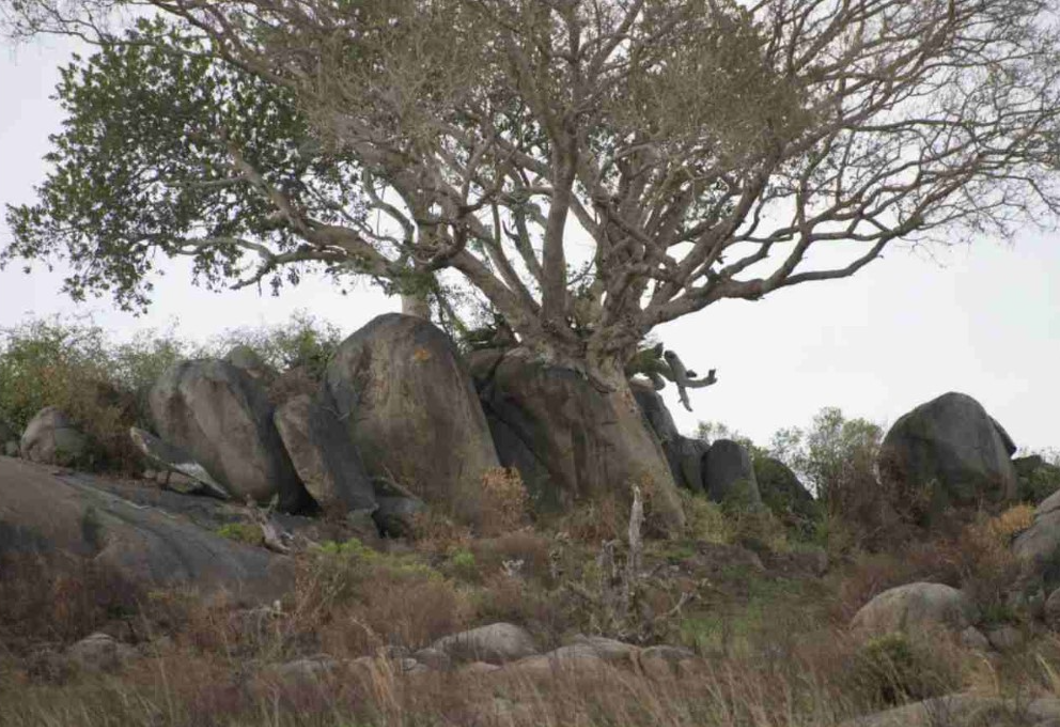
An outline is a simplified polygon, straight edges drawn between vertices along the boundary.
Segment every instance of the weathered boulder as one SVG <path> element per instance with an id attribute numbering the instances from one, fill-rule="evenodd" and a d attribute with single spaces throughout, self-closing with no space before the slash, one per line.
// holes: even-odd
<path id="1" fill-rule="evenodd" d="M 265 504 L 278 494 L 280 509 L 294 513 L 309 506 L 311 501 L 296 473 L 272 419 L 273 408 L 262 386 L 246 372 L 224 361 L 207 359 L 181 362 L 168 370 L 152 387 L 149 397 L 151 414 L 161 439 L 184 450 L 236 499 L 251 498 Z"/>
<path id="2" fill-rule="evenodd" d="M 345 421 L 350 443 L 356 443 L 369 476 L 395 480 L 432 505 L 444 507 L 464 521 L 477 522 L 481 509 L 481 478 L 486 471 L 500 466 L 488 426 L 466 368 L 449 337 L 426 320 L 396 313 L 379 316 L 341 343 L 327 369 L 326 384 L 341 419 Z"/>
<path id="3" fill-rule="evenodd" d="M 278 377 L 278 373 L 268 365 L 257 351 L 245 344 L 240 344 L 231 348 L 225 356 L 223 360 L 244 371 L 252 377 L 268 384 Z"/>
<path id="4" fill-rule="evenodd" d="M 1012 545 L 1013 552 L 1021 564 L 1023 578 L 1028 585 L 1039 583 L 1051 587 L 1060 586 L 1060 490 L 1049 497 L 1036 508 L 1031 526 L 1017 536 Z"/>
<path id="5" fill-rule="evenodd" d="M 657 437 L 662 447 L 676 484 L 684 489 L 700 493 L 704 491 L 702 461 L 709 447 L 707 443 L 701 440 L 685 437 L 678 432 L 671 415 L 658 392 L 649 386 L 634 381 L 631 386 L 635 398 L 650 429 Z"/>
<path id="6" fill-rule="evenodd" d="M 187 494 L 206 494 L 224 499 L 229 499 L 228 492 L 197 462 L 190 455 L 179 448 L 163 441 L 146 431 L 133 427 L 130 430 L 130 437 L 135 446 L 143 455 L 148 464 L 160 470 L 150 470 L 154 478 L 160 483 Z M 183 479 L 174 479 L 173 475 L 180 475 Z M 188 481 L 186 486 L 184 480 Z"/>
<path id="7" fill-rule="evenodd" d="M 1026 502 L 1040 503 L 1060 489 L 1060 467 L 1047 462 L 1039 455 L 1030 456 L 1013 459 L 1012 462 L 1017 475 L 1019 495 L 1020 500 Z"/>
<path id="8" fill-rule="evenodd" d="M 532 637 L 526 630 L 514 625 L 501 622 L 444 637 L 436 642 L 430 647 L 446 654 L 453 660 L 459 662 L 480 662 L 499 664 L 516 661 L 538 653 L 537 647 Z"/>
<path id="9" fill-rule="evenodd" d="M 108 634 L 104 633 L 94 633 L 70 646 L 67 650 L 66 655 L 73 663 L 88 671 L 97 671 L 110 672 L 118 670 L 139 656 L 138 652 L 132 647 L 117 640 Z"/>
<path id="10" fill-rule="evenodd" d="M 577 371 L 546 364 L 525 350 L 515 349 L 500 355 L 474 357 L 472 368 L 480 398 L 497 438 L 502 464 L 518 468 L 536 507 L 546 510 L 563 511 L 578 503 L 627 491 L 629 484 L 649 483 L 653 490 L 653 506 L 661 526 L 676 531 L 684 525 L 684 518 L 673 477 L 660 444 L 646 426 L 631 390 L 603 391 Z"/>
<path id="11" fill-rule="evenodd" d="M 123 578 L 150 587 L 188 583 L 208 593 L 226 592 L 253 600 L 273 600 L 289 588 L 294 573 L 289 560 L 266 551 L 225 539 L 185 518 L 148 506 L 140 505 L 90 485 L 77 474 L 56 476 L 47 468 L 21 460 L 0 460 L 0 555 L 11 554 L 60 553 L 91 560 L 120 574 Z M 146 488 L 131 486 L 131 490 L 149 493 Z M 172 498 L 194 501 L 170 492 Z M 223 504 L 200 498 L 203 503 Z"/>
<path id="12" fill-rule="evenodd" d="M 753 467 L 758 488 L 763 504 L 784 521 L 790 524 L 809 524 L 818 517 L 818 505 L 813 496 L 799 480 L 796 474 L 780 460 L 768 457 L 759 457 L 754 460 Z"/>
<path id="13" fill-rule="evenodd" d="M 878 636 L 892 633 L 925 634 L 946 631 L 957 634 L 974 625 L 979 618 L 978 610 L 968 597 L 960 591 L 949 586 L 935 583 L 917 582 L 890 589 L 876 596 L 858 611 L 851 622 L 851 629 L 860 636 Z"/>
<path id="14" fill-rule="evenodd" d="M 377 506 L 371 515 L 380 532 L 391 537 L 403 537 L 414 533 L 416 516 L 427 511 L 427 504 L 413 493 L 397 484 L 384 478 L 374 478 L 372 482 Z"/>
<path id="15" fill-rule="evenodd" d="M 323 406 L 310 396 L 300 394 L 279 406 L 274 413 L 274 421 L 286 449 L 303 484 L 317 503 L 326 508 L 339 507 L 354 511 L 363 510 L 374 511 L 377 506 L 374 489 L 355 446 L 351 443 L 345 427 L 335 414 L 332 407 Z"/>
<path id="16" fill-rule="evenodd" d="M 1018 493 L 1016 472 L 1009 458 L 1013 447 L 1011 438 L 975 399 L 964 394 L 950 392 L 919 406 L 899 419 L 886 435 L 879 456 L 880 475 L 888 489 L 906 501 L 925 503 L 926 514 L 934 514 L 950 506 L 966 506 L 1014 499 Z"/>
<path id="17" fill-rule="evenodd" d="M 744 447 L 735 441 L 720 438 L 712 443 L 704 458 L 704 482 L 710 499 L 720 503 L 729 502 L 745 507 L 757 507 L 763 504 L 750 455 Z"/>
<path id="18" fill-rule="evenodd" d="M 21 438 L 20 449 L 22 457 L 38 463 L 54 465 L 69 465 L 82 462 L 90 455 L 91 450 L 90 441 L 74 423 L 67 414 L 56 407 L 49 406 L 43 409 L 34 416 L 27 426 Z"/>

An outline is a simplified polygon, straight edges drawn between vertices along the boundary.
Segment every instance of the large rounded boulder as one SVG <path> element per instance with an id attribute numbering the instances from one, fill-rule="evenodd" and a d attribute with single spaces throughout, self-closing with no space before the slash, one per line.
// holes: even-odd
<path id="1" fill-rule="evenodd" d="M 391 480 L 433 505 L 443 507 L 465 522 L 477 522 L 481 514 L 482 475 L 500 465 L 490 432 L 466 367 L 451 340 L 427 320 L 399 314 L 388 314 L 377 317 L 342 343 L 329 364 L 325 384 L 335 404 L 338 417 L 344 421 L 351 444 L 355 442 L 369 477 Z"/>
<path id="2" fill-rule="evenodd" d="M 1017 475 L 1010 458 L 1016 448 L 1007 433 L 985 410 L 981 404 L 968 395 L 950 392 L 919 406 L 899 419 L 886 435 L 879 456 L 880 475 L 890 491 L 901 493 L 904 500 L 921 503 L 933 514 L 949 506 L 966 506 L 1014 499 L 1017 495 Z"/>
<path id="3" fill-rule="evenodd" d="M 943 584 L 924 582 L 916 582 L 890 589 L 877 595 L 857 612 L 851 623 L 851 628 L 857 635 L 870 637 L 896 633 L 903 633 L 912 635 L 948 632 L 959 634 L 975 624 L 980 616 L 977 608 L 963 592 Z"/>
<path id="4" fill-rule="evenodd" d="M 295 470 L 273 421 L 273 407 L 260 383 L 242 369 L 222 360 L 206 359 L 179 363 L 168 370 L 152 387 L 148 398 L 151 414 L 161 439 L 184 450 L 237 500 L 252 498 L 260 503 L 267 503 L 278 494 L 281 510 L 296 512 L 310 505 L 311 501 Z"/>
<path id="5" fill-rule="evenodd" d="M 580 503 L 628 492 L 630 484 L 646 485 L 652 489 L 652 507 L 660 526 L 674 533 L 683 526 L 684 519 L 674 479 L 661 445 L 647 426 L 631 390 L 604 391 L 577 371 L 548 364 L 524 350 L 514 349 L 503 354 L 487 351 L 473 359 L 473 371 L 481 399 L 497 441 L 503 465 L 518 468 L 537 507 L 560 512 Z"/>

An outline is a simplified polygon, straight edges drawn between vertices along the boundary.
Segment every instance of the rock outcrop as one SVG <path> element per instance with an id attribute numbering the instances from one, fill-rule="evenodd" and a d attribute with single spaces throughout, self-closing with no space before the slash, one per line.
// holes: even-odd
<path id="1" fill-rule="evenodd" d="M 480 515 L 481 478 L 486 471 L 500 466 L 487 422 L 464 364 L 449 337 L 426 320 L 398 314 L 386 314 L 375 319 L 341 343 L 327 369 L 326 383 L 340 419 L 344 420 L 351 444 L 356 443 L 369 477 L 394 480 L 431 505 L 443 507 L 465 522 L 476 522 Z"/>
<path id="2" fill-rule="evenodd" d="M 267 503 L 278 494 L 280 509 L 290 512 L 297 512 L 309 506 L 311 501 L 296 473 L 272 419 L 273 407 L 260 383 L 242 369 L 220 360 L 184 361 L 169 369 L 152 387 L 149 397 L 151 415 L 161 439 L 184 450 L 205 468 L 235 499 L 243 500 L 250 497 L 260 503 Z"/>
<path id="3" fill-rule="evenodd" d="M 111 568 L 127 580 L 150 587 L 189 583 L 207 593 L 227 592 L 252 600 L 277 598 L 291 584 L 293 573 L 288 560 L 253 547 L 228 540 L 186 519 L 150 507 L 136 504 L 86 483 L 77 475 L 57 476 L 45 468 L 22 460 L 0 460 L 0 554 L 61 553 L 90 560 L 100 566 Z"/>
<path id="4" fill-rule="evenodd" d="M 66 413 L 54 406 L 49 406 L 37 413 L 27 426 L 21 438 L 20 446 L 21 456 L 31 461 L 45 464 L 66 466 L 82 462 L 90 455 L 90 442 L 86 435 L 77 427 Z"/>
<path id="5" fill-rule="evenodd" d="M 737 442 L 726 439 L 719 439 L 712 443 L 704 458 L 704 481 L 707 492 L 711 500 L 721 503 L 729 502 L 744 507 L 755 507 L 763 505 L 752 461 L 749 452 Z"/>
<path id="6" fill-rule="evenodd" d="M 886 435 L 879 456 L 879 471 L 886 487 L 902 500 L 923 503 L 928 515 L 937 513 L 949 506 L 971 506 L 1014 499 L 1017 494 L 1017 476 L 1009 456 L 1015 451 L 1011 438 L 976 400 L 964 394 L 950 392 L 919 406 L 899 419 Z"/>
<path id="7" fill-rule="evenodd" d="M 302 482 L 315 501 L 323 507 L 374 511 L 377 506 L 374 489 L 355 446 L 350 442 L 346 428 L 334 413 L 331 407 L 323 406 L 308 395 L 299 395 L 279 406 L 274 413 L 274 421 L 289 455 Z"/>
<path id="8" fill-rule="evenodd" d="M 673 477 L 660 444 L 647 427 L 631 391 L 604 392 L 579 372 L 546 364 L 527 351 L 516 349 L 504 353 L 484 352 L 472 360 L 472 369 L 482 402 L 497 440 L 502 464 L 518 468 L 536 506 L 546 510 L 566 510 L 578 503 L 625 492 L 631 484 L 648 482 L 653 489 L 653 505 L 661 526 L 676 531 L 683 526 L 684 518 Z"/>

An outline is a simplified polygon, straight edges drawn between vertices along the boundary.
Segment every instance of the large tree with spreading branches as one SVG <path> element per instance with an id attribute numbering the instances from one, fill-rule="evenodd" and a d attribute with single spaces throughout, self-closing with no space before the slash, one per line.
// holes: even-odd
<path id="1" fill-rule="evenodd" d="M 91 0 L 0 0 L 6 28 L 16 34 L 67 32 L 99 45 L 98 53 L 65 69 L 58 95 L 70 116 L 49 158 L 53 165 L 35 205 L 8 209 L 14 237 L 2 259 L 65 259 L 70 293 L 110 291 L 123 306 L 145 305 L 160 261 L 188 255 L 199 278 L 214 285 L 293 281 L 316 266 L 337 277 L 368 276 L 408 299 L 414 312 L 433 299 L 447 309 L 446 282 L 460 281 L 500 316 L 523 346 L 553 364 L 577 369 L 607 390 L 625 387 L 624 366 L 652 328 L 726 299 L 757 299 L 787 286 L 851 276 L 897 242 L 952 242 L 985 232 L 1004 234 L 1011 223 L 1057 211 L 1056 169 L 1060 151 L 1060 44 L 1052 0 Z"/>

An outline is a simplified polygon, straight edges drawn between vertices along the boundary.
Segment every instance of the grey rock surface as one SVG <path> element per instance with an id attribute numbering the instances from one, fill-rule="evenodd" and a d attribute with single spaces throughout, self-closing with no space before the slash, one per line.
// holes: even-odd
<path id="1" fill-rule="evenodd" d="M 180 363 L 168 370 L 153 386 L 149 395 L 150 410 L 159 435 L 162 440 L 185 451 L 236 499 L 242 501 L 249 497 L 264 505 L 278 494 L 280 510 L 296 512 L 309 506 L 311 501 L 296 473 L 272 419 L 273 408 L 261 384 L 244 371 L 224 361 L 207 359 Z"/>
<path id="2" fill-rule="evenodd" d="M 896 587 L 880 593 L 859 610 L 850 623 L 852 630 L 860 636 L 879 636 L 893 633 L 918 634 L 929 634 L 943 632 L 959 634 L 979 620 L 978 610 L 968 597 L 960 591 L 944 584 L 919 582 Z"/>
<path id="3" fill-rule="evenodd" d="M 1031 526 L 1017 536 L 1012 545 L 1013 552 L 1021 564 L 1022 576 L 1025 582 L 1037 582 L 1050 589 L 1060 586 L 1060 492 L 1056 492 L 1037 506 Z"/>
<path id="4" fill-rule="evenodd" d="M 355 443 L 370 477 L 392 479 L 431 505 L 441 507 L 462 520 L 475 523 L 480 516 L 482 476 L 486 471 L 500 466 L 486 419 L 464 364 L 451 340 L 443 332 L 424 319 L 389 313 L 374 319 L 342 343 L 327 368 L 326 383 L 340 419 L 345 422 L 350 443 Z"/>
<path id="5" fill-rule="evenodd" d="M 651 481 L 654 487 L 654 507 L 663 527 L 678 529 L 683 526 L 684 518 L 672 472 L 660 443 L 648 429 L 631 390 L 609 392 L 601 390 L 577 371 L 548 365 L 524 350 L 514 349 L 501 356 L 486 353 L 472 358 L 472 370 L 484 409 L 494 424 L 502 464 L 518 468 L 537 508 L 563 512 L 578 502 L 622 492 L 631 483 Z"/>
<path id="6" fill-rule="evenodd" d="M 507 623 L 496 623 L 445 637 L 435 642 L 431 647 L 446 654 L 453 660 L 459 662 L 483 662 L 493 664 L 502 664 L 538 654 L 538 649 L 531 635 L 523 628 Z"/>
<path id="7" fill-rule="evenodd" d="M 212 522 L 205 513 L 198 519 L 129 500 L 93 483 L 101 480 L 74 474 L 56 476 L 47 468 L 21 460 L 0 460 L 0 553 L 62 553 L 86 559 L 113 570 L 130 581 L 152 587 L 187 583 L 207 593 L 230 592 L 234 597 L 252 600 L 276 598 L 288 589 L 294 576 L 290 560 L 219 536 L 206 527 Z M 141 493 L 155 503 L 171 501 L 207 512 L 228 506 L 216 500 L 195 498 L 129 485 L 128 491 Z"/>
<path id="8" fill-rule="evenodd" d="M 229 499 L 229 494 L 222 485 L 215 480 L 204 467 L 193 459 L 190 454 L 175 446 L 167 443 L 142 429 L 131 427 L 130 438 L 147 462 L 159 469 L 145 471 L 144 476 L 150 471 L 154 479 L 158 479 L 160 474 L 169 473 L 164 479 L 164 483 L 176 490 L 186 494 L 207 494 L 223 499 Z M 174 481 L 173 474 L 184 476 Z"/>
<path id="9" fill-rule="evenodd" d="M 38 463 L 64 466 L 79 463 L 90 453 L 90 443 L 88 439 L 65 412 L 56 407 L 51 406 L 43 409 L 35 415 L 28 424 L 21 438 L 20 451 L 22 457 Z"/>
<path id="10" fill-rule="evenodd" d="M 904 499 L 922 499 L 930 502 L 930 512 L 936 513 L 949 506 L 971 506 L 986 502 L 998 502 L 1015 499 L 1017 492 L 1017 479 L 1015 469 L 1010 459 L 1011 440 L 1007 434 L 976 400 L 965 394 L 950 392 L 919 406 L 899 419 L 885 436 L 879 456 L 880 475 L 885 484 Z"/>
<path id="11" fill-rule="evenodd" d="M 351 442 L 345 427 L 330 407 L 322 405 L 309 395 L 297 395 L 276 408 L 274 421 L 286 449 L 303 484 L 317 503 L 326 508 L 341 507 L 351 511 L 374 510 L 377 506 L 373 485 L 368 477 L 355 444 Z"/>
<path id="12" fill-rule="evenodd" d="M 721 503 L 738 499 L 742 505 L 753 507 L 762 505 L 762 500 L 750 455 L 744 447 L 735 441 L 720 438 L 712 443 L 704 458 L 704 481 L 710 500 Z"/>

